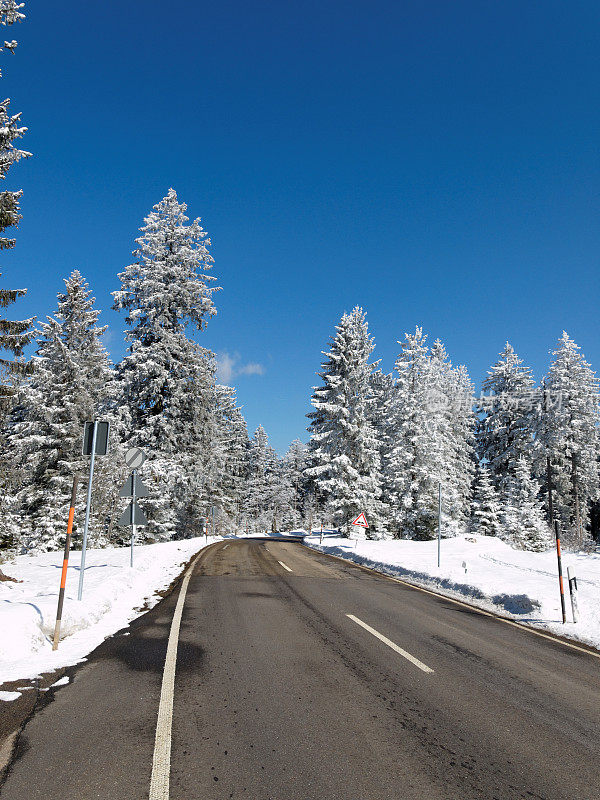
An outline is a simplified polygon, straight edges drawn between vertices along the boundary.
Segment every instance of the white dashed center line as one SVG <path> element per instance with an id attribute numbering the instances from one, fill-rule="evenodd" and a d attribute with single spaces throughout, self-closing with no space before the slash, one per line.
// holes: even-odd
<path id="1" fill-rule="evenodd" d="M 432 673 L 435 671 L 429 667 L 406 651 L 401 648 L 382 634 L 352 614 L 347 614 L 346 616 L 360 626 L 379 639 L 396 652 L 412 663 L 424 672 L 428 673 Z"/>
<path id="2" fill-rule="evenodd" d="M 294 571 L 286 565 L 286 564 L 281 561 L 278 561 L 279 564 L 285 569 L 290 572 Z"/>

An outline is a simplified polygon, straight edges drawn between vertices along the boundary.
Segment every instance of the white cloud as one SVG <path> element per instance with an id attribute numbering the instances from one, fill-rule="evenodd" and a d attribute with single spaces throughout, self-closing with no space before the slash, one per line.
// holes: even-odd
<path id="1" fill-rule="evenodd" d="M 227 351 L 217 354 L 217 379 L 220 383 L 227 384 L 240 375 L 265 375 L 265 368 L 261 363 L 251 362 L 242 365 L 240 354 L 236 352 L 230 355 Z"/>
<path id="2" fill-rule="evenodd" d="M 253 375 L 265 375 L 265 367 L 259 363 L 251 362 L 245 365 L 244 365 L 238 369 L 238 374 Z"/>
<path id="3" fill-rule="evenodd" d="M 227 384 L 233 379 L 234 371 L 235 359 L 229 356 L 227 352 L 217 355 L 217 379 L 220 383 Z"/>

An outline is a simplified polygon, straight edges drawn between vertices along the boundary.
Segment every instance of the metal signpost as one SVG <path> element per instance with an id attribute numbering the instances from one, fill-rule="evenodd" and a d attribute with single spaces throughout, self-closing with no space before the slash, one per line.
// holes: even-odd
<path id="1" fill-rule="evenodd" d="M 119 492 L 120 497 L 132 497 L 131 502 L 122 515 L 118 522 L 119 526 L 124 527 L 131 526 L 130 563 L 130 567 L 133 567 L 133 555 L 136 525 L 147 525 L 147 518 L 136 502 L 137 498 L 149 496 L 149 490 L 142 482 L 137 473 L 137 469 L 144 463 L 146 457 L 142 450 L 138 448 L 132 448 L 127 451 L 125 458 L 126 464 L 132 468 L 132 472 Z"/>
<path id="2" fill-rule="evenodd" d="M 364 528 L 365 530 L 369 528 L 365 514 L 362 511 L 351 524 L 355 526 Z M 355 542 L 355 549 L 357 548 L 358 536 Z"/>
<path id="3" fill-rule="evenodd" d="M 109 428 L 109 422 L 96 420 L 92 422 L 86 422 L 84 426 L 84 433 L 82 455 L 91 455 L 89 478 L 87 492 L 86 508 L 84 526 L 78 592 L 78 601 L 82 598 L 87 542 L 87 538 L 91 505 L 92 486 L 95 460 L 96 455 L 106 455 L 108 446 Z"/>

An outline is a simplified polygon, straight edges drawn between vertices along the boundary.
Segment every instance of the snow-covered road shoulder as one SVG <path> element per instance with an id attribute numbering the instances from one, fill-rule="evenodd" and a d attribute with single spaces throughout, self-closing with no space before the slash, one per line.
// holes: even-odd
<path id="1" fill-rule="evenodd" d="M 563 553 L 563 570 L 566 577 L 567 566 L 574 568 L 577 577 L 580 621 L 573 625 L 566 581 L 567 624 L 562 625 L 556 554 L 554 550 L 538 553 L 515 550 L 496 537 L 480 536 L 463 536 L 442 540 L 441 567 L 437 567 L 437 541 L 422 542 L 407 540 L 377 541 L 357 541 L 327 534 L 319 545 L 319 535 L 307 536 L 303 542 L 311 548 L 349 560 L 411 583 L 463 601 L 488 611 L 600 648 L 600 554 L 576 553 Z"/>
<path id="2" fill-rule="evenodd" d="M 2 565 L 3 571 L 21 582 L 17 583 L 7 581 L 0 583 L 0 629 L 2 633 L 2 647 L 0 651 L 0 683 L 29 678 L 80 662 L 106 638 L 127 625 L 134 618 L 160 601 L 161 594 L 180 574 L 184 566 L 206 543 L 204 537 L 136 547 L 134 569 L 129 568 L 129 548 L 107 548 L 87 551 L 83 600 L 77 601 L 80 553 L 72 552 L 69 564 L 59 646 L 57 651 L 51 651 L 63 554 L 55 552 L 19 557 Z M 219 541 L 210 537 L 208 543 Z M 0 696 L 0 700 L 14 699 Z"/>

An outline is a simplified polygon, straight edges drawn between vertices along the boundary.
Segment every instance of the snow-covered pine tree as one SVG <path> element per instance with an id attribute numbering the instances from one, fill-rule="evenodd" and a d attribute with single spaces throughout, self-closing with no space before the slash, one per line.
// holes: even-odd
<path id="1" fill-rule="evenodd" d="M 110 362 L 101 341 L 105 328 L 97 326 L 99 313 L 86 283 L 77 270 L 65 281 L 66 291 L 58 295 L 58 312 L 40 326 L 37 353 L 33 360 L 34 370 L 32 377 L 21 388 L 6 427 L 7 450 L 21 476 L 11 504 L 14 519 L 19 519 L 19 546 L 26 551 L 56 549 L 62 546 L 73 475 L 84 471 L 85 462 L 80 452 L 84 420 L 94 419 L 105 404 L 111 380 Z M 100 535 L 103 500 L 97 495 L 96 512 L 92 521 L 92 538 Z"/>
<path id="2" fill-rule="evenodd" d="M 383 373 L 382 369 L 376 369 L 371 373 L 370 380 L 373 401 L 369 408 L 369 419 L 374 430 L 379 454 L 380 464 L 382 498 L 386 515 L 386 527 L 389 527 L 390 520 L 389 515 L 390 509 L 389 504 L 392 493 L 391 459 L 394 446 L 394 430 L 396 391 L 392 375 Z"/>
<path id="3" fill-rule="evenodd" d="M 114 400 L 114 375 L 111 363 L 102 340 L 108 326 L 99 326 L 100 311 L 95 306 L 96 301 L 86 281 L 79 270 L 75 269 L 65 281 L 65 291 L 58 294 L 58 308 L 55 316 L 61 325 L 61 338 L 78 368 L 78 387 L 73 387 L 74 393 L 79 392 L 80 402 L 78 413 L 81 428 L 75 438 L 75 455 L 80 456 L 83 422 L 101 417 L 111 423 L 111 459 L 97 459 L 94 480 L 94 498 L 90 521 L 89 544 L 96 547 L 107 544 L 112 514 L 116 513 L 115 495 L 118 491 L 122 474 L 115 465 L 124 459 L 115 459 L 115 448 L 117 440 L 115 425 L 117 418 Z M 82 514 L 84 503 L 84 493 L 80 491 L 79 504 Z M 86 470 L 88 465 L 88 459 L 83 459 Z M 74 470 L 77 462 L 73 462 Z M 79 543 L 76 536 L 74 542 Z"/>
<path id="4" fill-rule="evenodd" d="M 589 524 L 591 503 L 600 498 L 598 453 L 599 449 L 599 405 L 598 380 L 575 342 L 564 332 L 552 354 L 552 362 L 544 383 L 545 402 L 541 404 L 537 431 L 535 472 L 547 495 L 546 456 L 550 456 L 552 474 L 554 515 L 561 523 L 565 532 L 575 528 L 577 513 L 580 517 L 582 531 L 572 534 L 573 544 L 581 546 L 588 537 L 586 530 Z"/>
<path id="5" fill-rule="evenodd" d="M 269 443 L 267 434 L 263 426 L 259 425 L 250 441 L 248 457 L 248 475 L 244 503 L 244 518 L 251 531 L 268 531 L 277 529 L 277 513 L 280 507 L 280 502 L 277 496 L 279 467 L 277 455 Z"/>
<path id="6" fill-rule="evenodd" d="M 308 466 L 308 448 L 301 440 L 295 439 L 290 445 L 287 452 L 282 459 L 281 472 L 282 491 L 284 492 L 285 506 L 282 510 L 282 527 L 286 529 L 291 528 L 298 528 L 302 523 L 304 516 L 304 503 L 308 487 L 306 476 L 306 470 Z"/>
<path id="7" fill-rule="evenodd" d="M 196 345 L 190 349 L 190 359 L 188 367 L 193 376 L 188 388 L 187 404 L 181 409 L 180 423 L 187 430 L 187 445 L 178 460 L 182 470 L 181 481 L 176 491 L 181 503 L 177 518 L 178 527 L 186 536 L 199 535 L 202 531 L 199 519 L 206 518 L 210 527 L 223 505 L 223 487 L 220 479 L 224 463 L 224 455 L 220 440 L 216 389 L 215 385 L 216 365 L 213 353 Z"/>
<path id="8" fill-rule="evenodd" d="M 0 426 L 3 422 L 10 408 L 16 385 L 30 372 L 30 365 L 22 361 L 23 350 L 34 338 L 32 327 L 34 319 L 14 321 L 0 317 L 0 352 L 5 354 L 0 360 Z M 21 124 L 20 114 L 13 115 L 9 113 L 10 99 L 5 99 L 0 105 L 0 179 L 6 179 L 10 167 L 17 161 L 32 154 L 15 146 L 14 142 L 22 137 L 28 129 Z M 0 516 L 4 521 L 4 534 L 0 533 L 0 549 L 12 546 L 13 537 L 9 519 L 10 511 L 8 499 L 14 489 L 16 478 L 11 461 L 5 457 L 6 445 L 0 431 L 0 486 L 2 493 L 0 504 Z M 15 247 L 15 239 L 3 235 L 7 228 L 17 226 L 21 217 L 19 203 L 22 191 L 0 191 L 0 251 Z M 5 27 L 21 21 L 26 17 L 21 10 L 25 4 L 11 0 L 0 0 L 0 24 Z M 26 294 L 26 289 L 12 290 L 0 288 L 0 308 L 4 309 Z M 17 44 L 15 40 L 4 42 L 4 48 L 14 54 Z M 7 355 L 17 357 L 16 361 Z"/>
<path id="9" fill-rule="evenodd" d="M 144 220 L 134 253 L 135 261 L 119 274 L 123 289 L 113 293 L 115 309 L 127 311 L 129 351 L 117 368 L 126 417 L 129 443 L 146 449 L 149 457 L 143 469 L 154 491 L 145 506 L 149 511 L 148 541 L 157 541 L 184 534 L 177 523 L 178 514 L 185 502 L 184 467 L 181 456 L 188 445 L 190 410 L 193 394 L 190 390 L 198 373 L 198 346 L 185 335 L 188 323 L 202 331 L 216 311 L 211 295 L 219 288 L 211 285 L 215 278 L 207 273 L 214 261 L 208 250 L 209 242 L 198 218 L 189 224 L 185 204 L 179 202 L 175 191 L 171 189 Z"/>
<path id="10" fill-rule="evenodd" d="M 471 522 L 470 526 L 472 533 L 491 536 L 500 536 L 502 527 L 502 516 L 503 508 L 501 498 L 491 479 L 489 469 L 484 465 L 479 465 L 475 479 L 473 495 L 471 506 Z"/>
<path id="11" fill-rule="evenodd" d="M 452 485 L 455 505 L 444 512 L 450 517 L 449 532 L 459 534 L 467 530 L 470 513 L 470 505 L 472 494 L 473 479 L 476 471 L 475 438 L 476 417 L 474 410 L 474 391 L 473 384 L 464 365 L 451 369 L 448 391 L 450 423 L 449 427 L 452 440 L 452 457 L 447 467 L 446 480 Z"/>
<path id="12" fill-rule="evenodd" d="M 545 519 L 542 503 L 539 497 L 539 484 L 531 475 L 531 466 L 522 455 L 518 460 L 507 484 L 503 500 L 502 528 L 501 535 L 505 540 L 516 548 L 538 552 L 549 549 L 552 543 L 552 532 Z"/>
<path id="13" fill-rule="evenodd" d="M 220 505 L 217 510 L 216 526 L 218 531 L 227 530 L 239 530 L 244 496 L 249 441 L 246 424 L 236 399 L 235 388 L 217 384 L 215 388 L 217 422 L 217 437 L 214 446 L 219 465 L 218 482 L 221 493 Z"/>
<path id="14" fill-rule="evenodd" d="M 323 353 L 327 359 L 320 374 L 323 385 L 315 388 L 311 401 L 315 410 L 308 415 L 311 420 L 310 434 L 311 465 L 307 472 L 314 482 L 320 496 L 325 497 L 331 508 L 334 523 L 346 536 L 350 535 L 351 522 L 361 512 L 365 513 L 370 527 L 367 533 L 368 537 L 377 538 L 385 535 L 382 523 L 385 513 L 381 497 L 380 461 L 375 432 L 371 422 L 371 406 L 374 401 L 370 378 L 375 365 L 369 360 L 374 348 L 374 342 L 368 331 L 366 316 L 361 307 L 355 307 L 351 313 L 343 315 L 332 340 L 330 350 Z M 352 535 L 362 535 L 362 529 L 357 529 Z"/>
<path id="15" fill-rule="evenodd" d="M 12 116 L 9 112 L 10 99 L 0 102 L 0 179 L 5 180 L 11 166 L 22 158 L 30 157 L 30 153 L 15 146 L 14 142 L 22 137 L 28 129 L 21 124 L 20 113 Z M 33 339 L 32 325 L 35 320 L 11 321 L 0 318 L 0 351 L 21 357 L 25 346 Z M 0 193 L 0 250 L 12 249 L 15 245 L 15 239 L 3 235 L 7 228 L 17 226 L 21 218 L 19 203 L 22 192 L 6 190 Z M 0 358 L 0 415 L 4 415 L 10 406 L 9 398 L 14 394 L 15 377 L 25 375 L 29 367 L 21 361 L 15 361 L 5 358 Z M 0 0 L 0 25 L 7 27 L 26 18 L 21 10 L 25 4 L 11 0 Z M 16 290 L 0 289 L 0 308 L 6 308 L 26 294 L 26 290 Z M 14 53 L 17 42 L 5 42 L 4 48 Z"/>
<path id="16" fill-rule="evenodd" d="M 395 363 L 397 377 L 395 385 L 396 397 L 393 415 L 393 446 L 389 466 L 389 480 L 391 484 L 391 515 L 396 535 L 421 539 L 431 538 L 436 530 L 437 516 L 434 481 L 431 472 L 432 457 L 431 448 L 431 434 L 429 428 L 427 388 L 429 367 L 427 337 L 418 326 L 414 334 L 405 334 L 405 339 L 401 343 L 402 350 Z"/>
<path id="17" fill-rule="evenodd" d="M 531 462 L 534 437 L 535 417 L 539 399 L 530 370 L 517 355 L 511 345 L 507 342 L 497 361 L 489 371 L 481 386 L 484 397 L 477 410 L 480 416 L 476 434 L 478 456 L 488 463 L 492 480 L 498 491 L 503 491 L 520 458 L 524 457 Z"/>
<path id="18" fill-rule="evenodd" d="M 398 376 L 395 387 L 396 395 L 391 417 L 395 433 L 390 467 L 393 504 L 392 508 L 397 532 L 401 535 L 422 539 L 433 538 L 437 531 L 439 484 L 441 481 L 443 496 L 443 535 L 455 535 L 464 531 L 468 520 L 472 479 L 474 471 L 473 442 L 473 391 L 471 382 L 464 367 L 453 368 L 443 344 L 437 339 L 429 352 L 422 329 L 417 328 L 414 335 L 406 334 L 396 365 Z"/>

